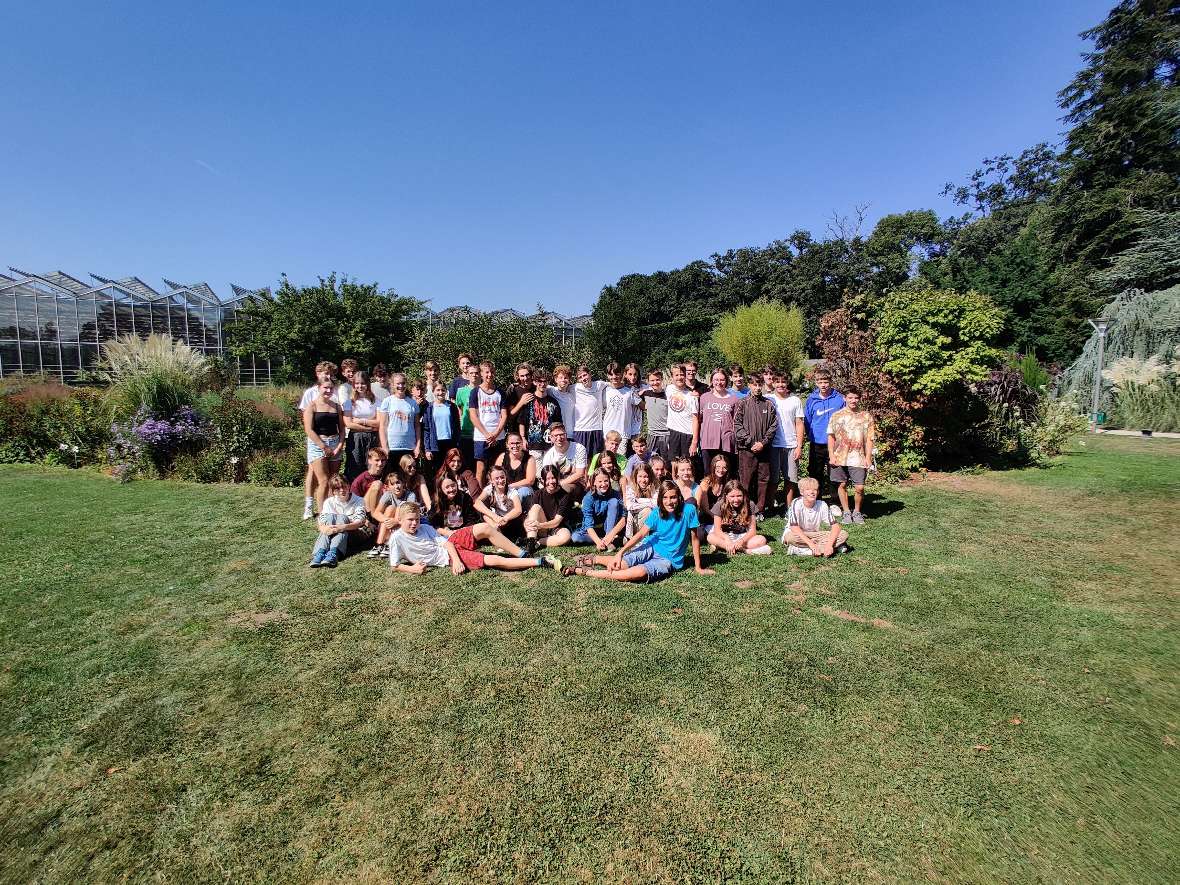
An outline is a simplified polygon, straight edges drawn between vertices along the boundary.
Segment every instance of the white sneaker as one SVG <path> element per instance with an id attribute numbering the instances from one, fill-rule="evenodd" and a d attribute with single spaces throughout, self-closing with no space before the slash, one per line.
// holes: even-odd
<path id="1" fill-rule="evenodd" d="M 384 544 L 380 544 L 375 546 L 368 551 L 368 558 L 377 558 L 388 555 L 388 546 Z"/>
<path id="2" fill-rule="evenodd" d="M 748 551 L 751 555 L 770 555 L 774 552 L 769 544 L 766 544 L 762 546 Z"/>
<path id="3" fill-rule="evenodd" d="M 306 521 L 314 518 L 315 516 L 313 503 L 306 503 L 303 511 L 302 520 Z"/>
<path id="4" fill-rule="evenodd" d="M 812 556 L 813 554 L 810 548 L 803 546 L 790 545 L 787 549 L 788 555 L 801 556 Z"/>

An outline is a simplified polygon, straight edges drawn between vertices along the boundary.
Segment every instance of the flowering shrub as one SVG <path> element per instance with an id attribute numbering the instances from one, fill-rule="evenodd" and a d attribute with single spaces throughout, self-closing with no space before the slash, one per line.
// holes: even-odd
<path id="1" fill-rule="evenodd" d="M 140 441 L 151 450 L 154 456 L 163 459 L 170 458 L 182 448 L 207 439 L 209 433 L 192 408 L 186 406 L 179 409 L 169 418 L 154 417 L 142 409 L 135 415 L 138 420 L 142 415 L 142 421 L 134 426 L 133 431 Z"/>

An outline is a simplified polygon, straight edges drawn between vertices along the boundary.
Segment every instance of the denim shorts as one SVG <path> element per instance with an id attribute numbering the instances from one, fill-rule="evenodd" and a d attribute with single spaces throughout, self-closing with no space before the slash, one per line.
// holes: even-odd
<path id="1" fill-rule="evenodd" d="M 325 457 L 325 450 L 309 439 L 307 441 L 307 463 L 310 464 Z M 333 435 L 321 438 L 329 448 L 334 448 L 339 442 L 339 436 Z M 337 455 L 332 460 L 339 460 L 341 456 Z"/>
<path id="2" fill-rule="evenodd" d="M 622 556 L 627 567 L 641 566 L 645 569 L 647 582 L 657 581 L 671 574 L 675 569 L 672 562 L 657 554 L 652 544 L 642 544 Z"/>

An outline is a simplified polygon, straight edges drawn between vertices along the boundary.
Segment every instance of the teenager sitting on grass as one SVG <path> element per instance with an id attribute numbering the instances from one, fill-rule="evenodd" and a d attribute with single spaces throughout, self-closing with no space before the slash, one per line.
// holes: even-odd
<path id="1" fill-rule="evenodd" d="M 572 534 L 571 541 L 576 544 L 592 543 L 599 551 L 608 552 L 614 550 L 614 542 L 621 534 L 626 526 L 620 495 L 612 486 L 611 476 L 608 472 L 601 470 L 593 475 L 591 482 L 591 490 L 586 493 L 582 500 L 582 525 Z"/>
<path id="2" fill-rule="evenodd" d="M 352 494 L 347 483 L 338 475 L 332 475 L 327 482 L 328 495 L 323 501 L 318 519 L 319 532 L 309 564 L 311 568 L 325 567 L 335 568 L 339 560 L 347 553 L 350 534 L 365 529 L 368 519 L 362 498 Z"/>
<path id="3" fill-rule="evenodd" d="M 550 466 L 542 469 L 540 479 L 540 487 L 531 498 L 532 503 L 524 523 L 526 534 L 525 548 L 528 553 L 533 554 L 538 546 L 555 547 L 570 543 L 571 533 L 567 527 L 575 498 L 561 486 L 559 474 L 556 467 Z"/>
<path id="4" fill-rule="evenodd" d="M 658 489 L 658 507 L 649 513 L 643 524 L 614 556 L 580 556 L 576 567 L 562 569 L 563 576 L 580 575 L 601 579 L 621 581 L 656 581 L 683 567 L 686 548 L 691 539 L 695 571 L 701 575 L 711 575 L 716 572 L 701 565 L 699 538 L 695 530 L 700 526 L 695 503 L 685 500 L 676 484 L 666 480 Z M 596 565 L 605 567 L 596 570 Z"/>
<path id="5" fill-rule="evenodd" d="M 656 506 L 656 497 L 658 486 L 651 468 L 648 464 L 641 463 L 633 470 L 623 495 L 624 507 L 626 517 L 625 538 L 631 538 L 646 519 L 648 515 Z"/>
<path id="6" fill-rule="evenodd" d="M 839 524 L 840 510 L 818 499 L 819 483 L 815 477 L 803 477 L 798 483 L 800 493 L 788 509 L 788 521 L 782 540 L 790 555 L 831 557 L 837 553 L 849 552 L 851 548 L 847 544 L 847 534 Z"/>
<path id="7" fill-rule="evenodd" d="M 488 484 L 474 502 L 475 509 L 482 515 L 484 522 L 508 536 L 517 537 L 521 534 L 524 509 L 519 491 L 509 487 L 506 472 L 503 466 L 497 464 L 490 469 Z"/>
<path id="8" fill-rule="evenodd" d="M 395 470 L 387 474 L 375 505 L 371 511 L 378 526 L 377 544 L 369 553 L 370 557 L 375 558 L 385 555 L 388 551 L 388 539 L 398 527 L 397 509 L 404 503 L 418 503 L 415 492 L 407 489 L 406 483 L 400 471 Z M 370 495 L 374 490 L 370 489 Z"/>
<path id="9" fill-rule="evenodd" d="M 627 462 L 627 457 L 620 452 L 623 438 L 617 431 L 611 430 L 604 433 L 602 450 L 591 457 L 589 464 L 589 474 L 593 475 L 602 466 L 612 461 L 615 463 L 621 473 Z"/>
<path id="10" fill-rule="evenodd" d="M 453 574 L 457 576 L 468 570 L 477 570 L 487 567 L 509 571 L 525 570 L 537 567 L 548 567 L 560 572 L 562 568 L 562 561 L 552 556 L 520 557 L 521 550 L 495 529 L 483 523 L 463 528 L 444 538 L 429 525 L 422 522 L 420 508 L 414 503 L 405 503 L 398 508 L 399 529 L 391 536 L 389 551 L 391 567 L 400 572 L 411 574 L 421 574 L 431 567 L 450 567 Z M 515 556 L 484 554 L 476 549 L 477 544 L 486 542 L 508 551 L 515 551 Z"/>
<path id="11" fill-rule="evenodd" d="M 407 490 L 414 493 L 415 500 L 423 509 L 426 514 L 430 513 L 432 509 L 432 498 L 427 479 L 419 469 L 419 461 L 411 455 L 403 455 L 398 462 L 397 466 L 402 476 Z"/>
<path id="12" fill-rule="evenodd" d="M 539 465 L 525 446 L 523 437 L 519 433 L 511 432 L 506 436 L 506 450 L 498 456 L 495 463 L 503 468 L 506 474 L 509 488 L 515 490 L 522 502 L 526 505 L 533 490 Z"/>
<path id="13" fill-rule="evenodd" d="M 550 432 L 552 446 L 544 455 L 541 463 L 542 469 L 551 465 L 557 469 L 562 487 L 570 493 L 580 495 L 584 492 L 587 484 L 587 474 L 588 456 L 584 446 L 568 438 L 566 427 L 562 422 L 551 425 Z"/>
<path id="14" fill-rule="evenodd" d="M 713 522 L 712 528 L 707 537 L 708 543 L 732 556 L 742 551 L 758 555 L 767 555 L 773 553 L 767 538 L 758 533 L 755 510 L 741 482 L 737 480 L 731 480 L 725 486 L 721 497 L 711 511 Z"/>
<path id="15" fill-rule="evenodd" d="M 442 474 L 436 485 L 435 505 L 430 522 L 440 535 L 447 536 L 464 527 L 472 525 L 479 521 L 479 516 L 474 507 L 473 500 L 466 490 L 455 477 L 449 474 Z"/>
<path id="16" fill-rule="evenodd" d="M 446 455 L 435 476 L 436 485 L 445 476 L 451 476 L 473 499 L 480 494 L 482 487 L 478 481 L 473 470 L 464 464 L 464 455 L 460 449 L 451 449 Z"/>

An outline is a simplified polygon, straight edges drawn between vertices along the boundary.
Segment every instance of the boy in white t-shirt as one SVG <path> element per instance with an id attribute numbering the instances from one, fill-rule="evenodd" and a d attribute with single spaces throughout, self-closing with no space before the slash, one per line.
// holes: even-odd
<path id="1" fill-rule="evenodd" d="M 557 468 L 561 487 L 567 492 L 581 495 L 585 491 L 587 484 L 588 456 L 585 448 L 581 444 L 569 440 L 565 425 L 560 422 L 550 425 L 550 437 L 552 445 L 542 458 L 541 469 L 551 465 Z"/>
<path id="2" fill-rule="evenodd" d="M 788 507 L 787 522 L 782 541 L 790 555 L 831 557 L 837 553 L 846 553 L 852 551 L 847 542 L 847 532 L 840 527 L 840 509 L 818 499 L 819 485 L 818 480 L 812 477 L 804 477 L 798 481 L 800 496 Z"/>
<path id="3" fill-rule="evenodd" d="M 699 444 L 700 421 L 699 412 L 699 395 L 687 385 L 687 375 L 685 365 L 673 365 L 671 370 L 672 382 L 666 388 L 668 448 L 672 460 L 695 458 Z"/>
<path id="4" fill-rule="evenodd" d="M 804 410 L 802 401 L 790 391 L 786 375 L 781 370 L 775 369 L 772 374 L 773 393 L 767 397 L 774 402 L 778 415 L 778 424 L 772 447 L 769 499 L 769 507 L 774 509 L 780 478 L 784 483 L 784 506 L 789 509 L 796 495 L 799 472 L 799 464 L 804 436 Z"/>
<path id="5" fill-rule="evenodd" d="M 603 400 L 607 383 L 593 378 L 589 365 L 579 365 L 577 372 L 577 383 L 573 386 L 575 414 L 572 437 L 574 441 L 582 445 L 590 457 L 602 450 L 603 422 Z"/>
<path id="6" fill-rule="evenodd" d="M 548 554 L 539 557 L 484 554 L 476 549 L 480 543 L 486 542 L 507 550 L 522 551 L 496 530 L 485 524 L 463 527 L 448 537 L 440 536 L 432 526 L 421 521 L 421 510 L 417 504 L 405 503 L 398 507 L 399 528 L 390 538 L 390 560 L 392 569 L 409 574 L 422 574 L 430 567 L 450 567 L 454 575 L 487 567 L 509 571 L 523 570 L 538 567 L 547 567 L 559 572 L 563 569 L 561 560 Z"/>
<path id="7" fill-rule="evenodd" d="M 602 397 L 603 406 L 602 431 L 604 442 L 607 434 L 613 431 L 618 434 L 621 442 L 619 453 L 626 456 L 627 452 L 627 441 L 631 435 L 630 430 L 635 423 L 635 419 L 642 401 L 635 389 L 625 383 L 623 371 L 616 362 L 611 362 L 606 369 L 608 385 L 603 388 Z"/>

